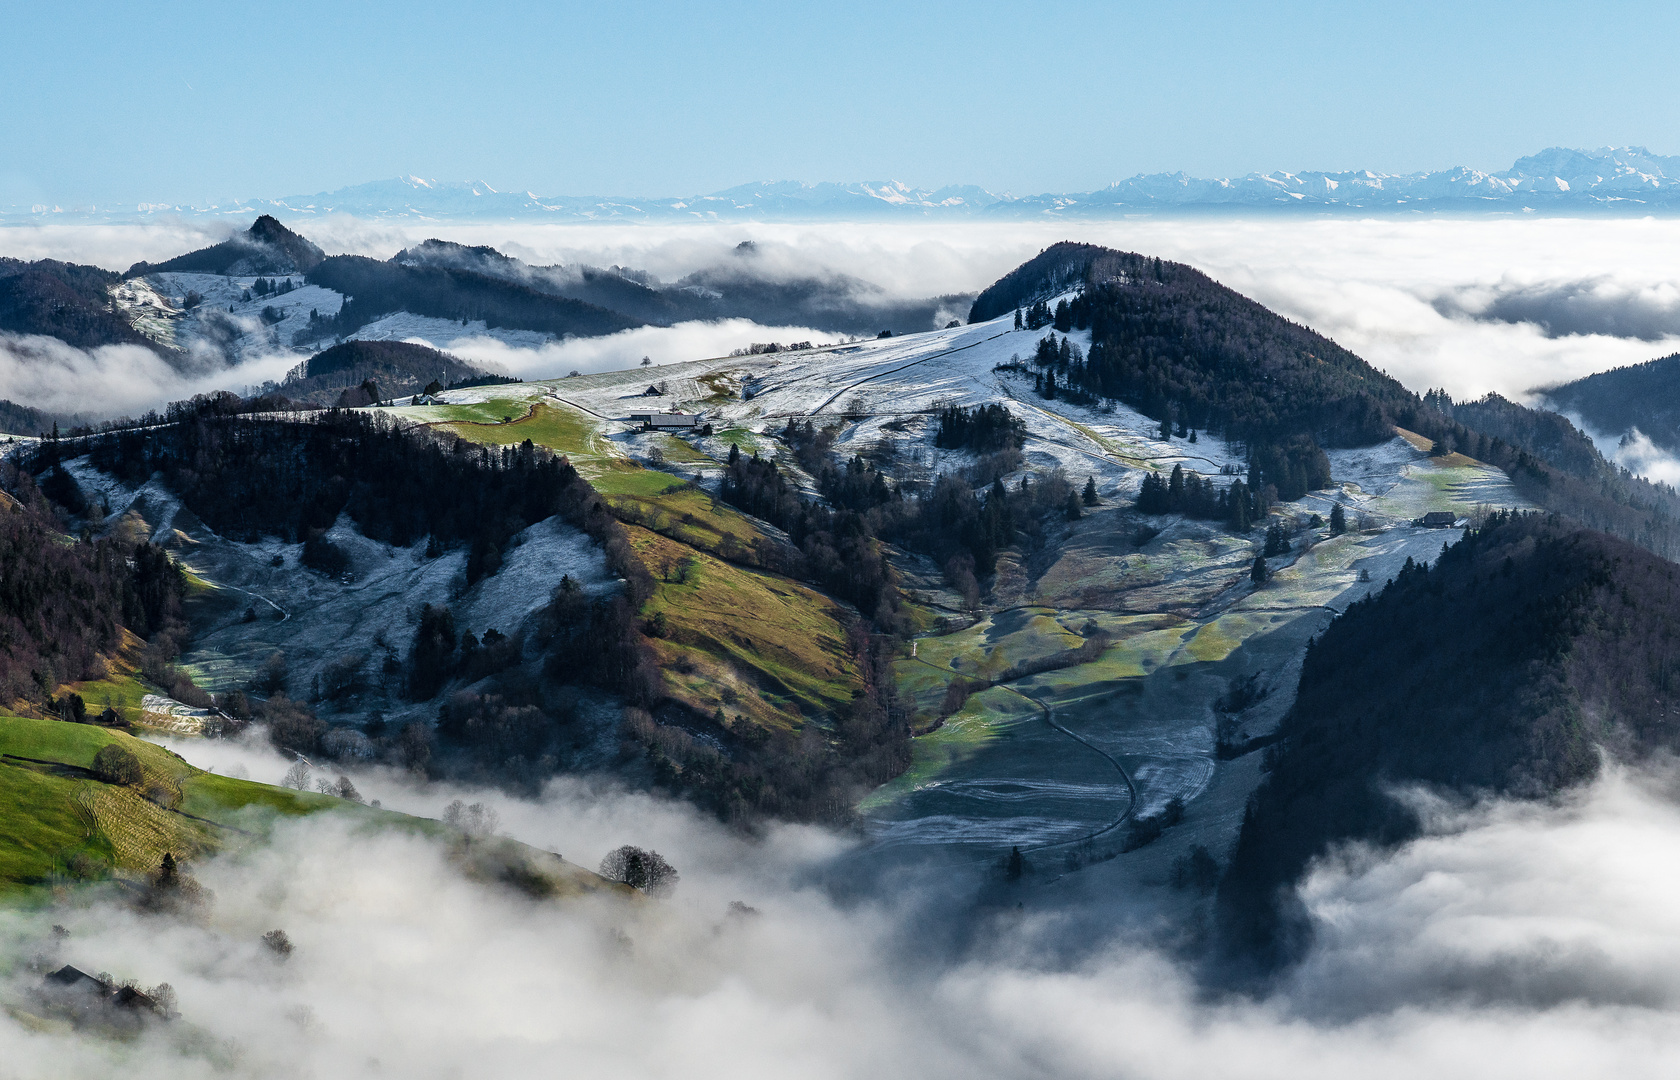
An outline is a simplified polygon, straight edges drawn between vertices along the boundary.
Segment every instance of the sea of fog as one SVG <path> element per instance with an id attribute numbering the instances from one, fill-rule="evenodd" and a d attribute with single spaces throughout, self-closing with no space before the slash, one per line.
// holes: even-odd
<path id="1" fill-rule="evenodd" d="M 533 263 L 620 265 L 649 271 L 666 281 L 727 261 L 736 245 L 751 239 L 758 248 L 755 268 L 766 276 L 857 278 L 902 297 L 978 291 L 1058 239 L 1079 240 L 1182 260 L 1289 317 L 1322 332 L 1418 391 L 1441 386 L 1460 399 L 1493 391 L 1524 401 L 1537 388 L 1680 351 L 1680 267 L 1669 254 L 1680 244 L 1680 219 L 1565 219 L 1500 215 L 1475 218 L 1139 218 L 1126 221 L 1009 223 L 730 224 L 677 226 L 411 223 L 331 217 L 290 222 L 329 252 L 385 257 L 428 237 L 490 246 Z M 173 370 L 131 349 L 70 350 L 49 341 L 13 339 L 0 344 L 0 397 L 59 411 L 125 414 L 220 385 L 235 389 L 278 377 L 297 360 L 291 355 L 254 359 L 234 370 Z M 823 329 L 729 321 L 633 330 L 611 336 L 520 349 L 480 335 L 431 342 L 495 369 L 536 378 L 630 366 L 646 355 L 661 363 L 718 355 L 755 341 L 825 339 Z M 51 257 L 121 269 L 142 258 L 155 261 L 222 239 L 244 221 L 109 226 L 35 225 L 0 228 L 0 255 L 27 259 Z M 1680 466 L 1637 441 L 1619 449 L 1611 438 L 1600 445 L 1638 470 L 1663 479 L 1680 479 Z"/>
<path id="2" fill-rule="evenodd" d="M 398 773 L 356 773 L 358 788 L 387 806 L 435 816 L 454 798 L 493 806 L 504 832 L 588 866 L 624 842 L 659 849 L 683 874 L 673 897 L 652 904 L 544 903 L 460 878 L 436 843 L 414 835 L 357 833 L 322 818 L 281 825 L 273 842 L 193 867 L 215 899 L 201 920 L 143 916 L 114 900 L 69 898 L 53 907 L 0 909 L 0 952 L 9 962 L 0 997 L 18 1001 L 36 976 L 15 962 L 31 956 L 176 988 L 182 1019 L 127 1043 L 85 1038 L 0 1010 L 0 1077 L 434 1077 L 587 1076 L 779 1078 L 1104 1077 L 1199 1078 L 1647 1076 L 1670 1071 L 1680 1031 L 1680 773 L 1666 764 L 1636 772 L 1612 764 L 1591 788 L 1547 803 L 1444 805 L 1409 791 L 1430 824 L 1425 837 L 1387 854 L 1348 848 L 1317 865 L 1301 889 L 1317 935 L 1308 959 L 1262 995 L 1210 995 L 1172 941 L 1129 918 L 1124 895 L 1082 900 L 1099 911 L 976 903 L 970 879 L 933 866 L 849 882 L 857 837 L 808 827 L 774 827 L 755 837 L 728 830 L 680 803 L 571 778 L 553 781 L 539 799 L 416 784 Z M 979 289 L 1056 239 L 1085 240 L 1177 258 L 1329 335 L 1414 387 L 1506 394 L 1675 351 L 1678 221 L 1472 220 L 1139 221 L 995 226 L 744 226 L 679 228 L 403 225 L 330 219 L 301 225 L 326 250 L 385 256 L 428 235 L 495 247 L 535 262 L 619 263 L 675 279 L 751 239 L 788 273 L 852 274 L 907 296 Z M 14 340 L 0 356 L 0 398 L 72 391 L 91 403 L 116 379 L 124 409 L 247 373 L 161 374 L 127 351 L 61 352 Z M 0 229 L 0 254 L 124 266 L 176 254 L 223 235 L 198 225 Z M 642 331 L 622 349 L 599 341 L 495 353 L 495 361 L 524 376 L 721 352 L 782 330 L 729 324 Z M 260 744 L 195 742 L 178 749 L 203 766 L 274 782 L 289 765 Z M 281 927 L 297 948 L 277 963 L 259 938 Z"/>
<path id="3" fill-rule="evenodd" d="M 1101 919 L 999 904 L 980 909 L 934 867 L 863 892 L 834 888 L 829 871 L 858 841 L 811 827 L 774 827 L 756 838 L 728 830 L 679 803 L 575 780 L 556 780 L 534 801 L 451 787 L 424 788 L 390 771 L 357 774 L 364 796 L 434 815 L 451 799 L 486 802 L 505 832 L 589 865 L 621 842 L 655 847 L 682 872 L 674 896 L 654 903 L 536 902 L 504 888 L 463 881 L 436 842 L 401 833 L 360 833 L 322 817 L 280 826 L 273 843 L 191 868 L 214 899 L 200 918 L 145 917 L 114 901 L 70 900 L 48 909 L 0 911 L 0 950 L 175 988 L 181 1019 L 123 1043 L 76 1036 L 0 1012 L 0 1073 L 8 1077 L 463 1077 L 566 1076 L 844 1078 L 1099 1077 L 1202 1078 L 1647 1076 L 1665 1073 L 1680 1035 L 1680 910 L 1670 900 L 1680 879 L 1679 775 L 1665 766 L 1637 773 L 1611 766 L 1593 787 L 1552 803 L 1447 806 L 1408 791 L 1429 824 L 1426 836 L 1386 856 L 1349 848 L 1317 866 L 1301 889 L 1318 934 L 1308 960 L 1263 995 L 1213 996 L 1199 988 L 1184 960 L 1136 932 L 1092 933 Z M 260 744 L 175 744 L 203 764 L 273 782 L 288 764 Z M 962 948 L 935 944 L 938 923 L 978 921 Z M 280 963 L 259 939 L 270 929 L 285 929 L 296 950 Z M 0 991 L 17 1001 L 35 975 L 17 970 Z M 1125 896 L 1113 897 L 1114 926 L 1124 925 Z"/>

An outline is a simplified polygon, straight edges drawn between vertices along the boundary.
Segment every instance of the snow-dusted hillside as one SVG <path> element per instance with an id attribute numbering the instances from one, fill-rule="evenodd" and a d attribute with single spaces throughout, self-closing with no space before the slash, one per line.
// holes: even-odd
<path id="1" fill-rule="evenodd" d="M 253 291 L 258 278 L 189 273 L 157 273 L 126 280 L 112 287 L 112 297 L 144 334 L 160 344 L 181 350 L 205 364 L 234 364 L 278 353 L 296 354 L 300 360 L 334 343 L 335 337 L 309 338 L 312 313 L 326 319 L 337 314 L 346 299 L 340 292 L 307 283 L 295 275 L 291 292 L 261 294 Z M 483 320 L 465 323 L 398 312 L 370 322 L 347 336 L 348 340 L 415 341 L 446 349 L 455 341 L 487 338 L 513 348 L 537 348 L 555 340 L 554 335 L 531 331 L 487 327 Z M 187 306 L 190 294 L 200 297 L 195 305 Z"/>
<path id="2" fill-rule="evenodd" d="M 1061 471 L 1078 487 L 1093 477 L 1101 502 L 1079 521 L 1053 523 L 1041 549 L 1003 556 L 991 595 L 970 612 L 925 561 L 900 553 L 897 560 L 911 594 L 945 616 L 958 632 L 921 638 L 899 665 L 901 688 L 931 713 L 950 683 L 1078 645 L 1099 629 L 1115 638 L 1097 661 L 988 688 L 917 745 L 915 765 L 864 803 L 880 843 L 894 849 L 934 844 L 984 854 L 1019 845 L 1056 866 L 1103 862 L 1123 847 L 1126 821 L 1182 800 L 1186 820 L 1163 840 L 1118 861 L 1160 872 L 1193 841 L 1220 851 L 1233 839 L 1258 773 L 1258 753 L 1221 758 L 1218 742 L 1263 739 L 1286 710 L 1306 643 L 1334 613 L 1394 576 L 1406 559 L 1432 560 L 1457 533 L 1413 525 L 1424 512 L 1525 505 L 1502 472 L 1464 459 L 1436 460 L 1400 436 L 1378 446 L 1330 453 L 1336 486 L 1277 508 L 1271 521 L 1294 533 L 1289 554 L 1268 561 L 1274 578 L 1260 589 L 1249 578 L 1262 533 L 1235 536 L 1216 524 L 1171 516 L 1143 519 L 1130 508 L 1144 475 L 1178 466 L 1228 484 L 1245 455 L 1216 437 L 1161 439 L 1157 423 L 1123 406 L 1094 410 L 1037 395 L 1031 378 L 996 367 L 1031 355 L 1044 332 L 1017 331 L 1008 316 L 988 323 L 817 350 L 703 360 L 526 384 L 449 392 L 443 406 L 393 410 L 420 423 L 487 415 L 513 418 L 474 437 L 511 442 L 557 429 L 541 416 L 556 409 L 593 433 L 556 442 L 587 472 L 604 472 L 603 454 L 650 463 L 713 487 L 732 444 L 776 459 L 795 480 L 804 474 L 775 435 L 791 420 L 839 427 L 835 453 L 867 455 L 911 490 L 974 464 L 973 455 L 933 446 L 935 403 L 1004 404 L 1027 425 L 1023 461 L 1003 482 Z M 630 414 L 666 410 L 698 411 L 714 433 L 680 437 L 640 432 Z M 1214 704 L 1245 680 L 1260 689 L 1253 707 L 1220 714 Z M 1333 538 L 1322 525 L 1339 502 L 1352 531 Z"/>
<path id="3" fill-rule="evenodd" d="M 337 292 L 304 283 L 301 274 L 290 278 L 294 286 L 289 292 L 261 295 L 254 291 L 258 278 L 191 273 L 158 273 L 126 280 L 112 287 L 113 300 L 133 318 L 138 328 L 154 340 L 207 361 L 219 359 L 229 365 L 277 353 L 295 352 L 304 357 L 314 350 L 307 345 L 294 345 L 295 335 L 309 326 L 312 310 L 324 318 L 336 314 L 344 301 Z M 189 307 L 189 297 L 195 293 L 198 299 Z"/>
<path id="4" fill-rule="evenodd" d="M 406 657 L 422 604 L 450 605 L 463 632 L 518 634 L 564 574 L 597 594 L 616 587 L 599 546 L 556 517 L 532 525 L 513 538 L 499 572 L 468 587 L 465 582 L 466 552 L 458 549 L 428 559 L 424 543 L 401 549 L 366 538 L 343 516 L 325 536 L 349 557 L 350 571 L 336 579 L 301 566 L 302 546 L 270 538 L 253 543 L 228 540 L 205 525 L 157 480 L 132 489 L 77 458 L 65 464 L 89 498 L 105 510 L 104 526 L 166 546 L 188 571 L 211 587 L 196 599 L 194 636 L 181 661 L 204 689 L 219 693 L 245 688 L 272 654 L 283 653 L 289 673 L 284 690 L 303 700 L 329 665 L 355 656 L 367 682 L 380 683 L 384 659 Z M 399 679 L 379 696 L 392 719 L 427 717 L 426 707 L 405 703 Z M 349 720 L 365 720 L 365 708 Z"/>

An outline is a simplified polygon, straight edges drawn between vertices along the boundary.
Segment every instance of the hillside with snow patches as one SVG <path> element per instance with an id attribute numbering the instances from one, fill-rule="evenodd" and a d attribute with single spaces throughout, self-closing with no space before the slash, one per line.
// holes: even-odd
<path id="1" fill-rule="evenodd" d="M 927 561 L 900 551 L 893 556 L 912 598 L 942 616 L 944 631 L 923 637 L 897 665 L 901 687 L 930 715 L 954 680 L 989 678 L 1022 661 L 1076 647 L 1099 631 L 1112 639 L 1094 662 L 1001 682 L 978 692 L 934 731 L 917 739 L 912 769 L 865 799 L 861 807 L 884 858 L 933 846 L 986 858 L 1017 845 L 1055 874 L 1117 859 L 1159 885 L 1193 843 L 1222 852 L 1236 835 L 1245 801 L 1259 778 L 1259 753 L 1229 750 L 1263 745 L 1286 709 L 1305 644 L 1339 611 L 1392 577 L 1407 559 L 1432 560 L 1457 533 L 1414 525 L 1426 511 L 1447 509 L 1462 518 L 1490 508 L 1527 506 L 1500 471 L 1462 457 L 1430 458 L 1414 436 L 1363 449 L 1330 451 L 1336 485 L 1279 507 L 1275 519 L 1294 534 L 1291 553 L 1271 560 L 1272 581 L 1256 588 L 1250 574 L 1259 539 L 1177 516 L 1145 518 L 1130 508 L 1145 475 L 1179 466 L 1219 481 L 1242 469 L 1244 454 L 1217 437 L 1161 439 L 1158 423 L 1124 407 L 1086 408 L 1036 395 L 1031 377 L 995 368 L 1031 353 L 1042 332 L 1019 330 L 1007 316 L 975 325 L 823 349 L 703 360 L 524 384 L 448 391 L 437 405 L 381 410 L 415 424 L 451 424 L 465 415 L 506 417 L 474 425 L 474 441 L 515 443 L 530 435 L 568 453 L 586 474 L 609 475 L 616 461 L 662 470 L 713 491 L 732 446 L 774 458 L 786 474 L 813 488 L 777 435 L 791 421 L 840 426 L 833 452 L 877 461 L 906 491 L 974 464 L 972 454 L 933 445 L 935 405 L 1003 404 L 1027 426 L 1022 463 L 1002 480 L 1012 486 L 1060 471 L 1078 486 L 1092 477 L 1101 501 L 1081 519 L 1056 526 L 1043 550 L 1004 554 L 992 589 L 978 609 L 968 609 Z M 712 434 L 643 432 L 631 413 L 695 410 Z M 1134 822 L 1171 814 L 1175 823 L 1160 844 L 1136 845 Z M 1339 502 L 1351 531 L 1332 538 L 1322 524 Z M 1241 685 L 1250 698 L 1227 707 Z"/>
<path id="2" fill-rule="evenodd" d="M 948 407 L 1001 406 L 1022 425 L 1020 454 L 987 463 L 1009 490 L 1058 481 L 1094 494 L 1079 513 L 1052 514 L 1028 543 L 1007 547 L 979 593 L 929 557 L 887 547 L 919 632 L 892 669 L 914 716 L 910 768 L 855 803 L 877 857 L 890 861 L 933 849 L 981 862 L 1016 848 L 1049 880 L 1086 867 L 1092 888 L 1116 874 L 1165 888 L 1192 848 L 1227 852 L 1292 694 L 1308 642 L 1351 603 L 1379 589 L 1409 561 L 1432 562 L 1457 532 L 1421 526 L 1424 514 L 1446 511 L 1459 523 L 1498 508 L 1529 507 L 1503 471 L 1459 454 L 1431 455 L 1429 440 L 1404 430 L 1378 445 L 1327 451 L 1333 483 L 1278 506 L 1257 530 L 1135 508 L 1145 478 L 1183 470 L 1223 487 L 1248 472 L 1250 449 L 1206 432 L 1167 435 L 1158 421 L 1113 400 L 1087 406 L 1038 391 L 1030 366 L 1044 336 L 1088 354 L 1091 332 L 1019 329 L 1013 309 L 995 318 L 919 333 L 445 392 L 427 404 L 406 396 L 368 412 L 486 448 L 532 442 L 565 455 L 611 506 L 653 576 L 660 691 L 672 704 L 649 729 L 725 751 L 748 725 L 767 733 L 821 730 L 863 687 L 847 649 L 845 605 L 780 572 L 764 555 L 787 535 L 722 503 L 722 476 L 732 452 L 769 458 L 810 499 L 818 487 L 784 430 L 804 423 L 832 431 L 831 461 L 868 460 L 900 491 L 912 497 L 950 475 L 988 491 L 975 453 L 936 446 L 937 411 Z M 318 701 L 333 725 L 357 727 L 370 706 L 324 701 L 314 688 L 351 660 L 387 723 L 430 722 L 436 703 L 408 700 L 398 684 L 425 605 L 450 605 L 460 631 L 536 638 L 540 613 L 563 575 L 599 595 L 616 589 L 598 548 L 558 518 L 533 524 L 508 541 L 498 572 L 469 577 L 466 552 L 377 543 L 342 515 L 323 538 L 344 555 L 342 571 L 307 570 L 299 544 L 223 538 L 156 481 L 128 487 L 74 459 L 65 465 L 107 528 L 162 542 L 209 590 L 195 601 L 196 634 L 182 661 L 202 685 L 218 693 L 249 685 L 276 652 L 286 655 L 288 692 Z M 309 331 L 342 310 L 345 297 L 291 274 L 271 279 L 176 271 L 135 274 L 112 289 L 141 330 L 185 354 L 256 355 L 309 346 Z M 565 766 L 623 769 L 617 711 L 603 694 L 578 699 Z M 398 311 L 362 325 L 353 337 L 448 342 L 479 327 Z M 635 416 L 676 411 L 698 416 L 692 430 L 648 431 Z M 543 336 L 502 328 L 508 344 L 537 345 Z"/>

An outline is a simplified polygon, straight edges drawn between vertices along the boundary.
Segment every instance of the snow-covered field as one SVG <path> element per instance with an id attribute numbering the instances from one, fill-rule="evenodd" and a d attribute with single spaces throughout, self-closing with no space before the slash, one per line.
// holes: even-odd
<path id="1" fill-rule="evenodd" d="M 470 354 L 478 352 L 485 340 L 516 348 L 538 348 L 555 340 L 553 335 L 535 331 L 515 330 L 503 328 L 490 329 L 484 320 L 461 322 L 400 312 L 370 322 L 347 337 L 352 340 L 387 341 L 418 341 L 446 351 Z"/>

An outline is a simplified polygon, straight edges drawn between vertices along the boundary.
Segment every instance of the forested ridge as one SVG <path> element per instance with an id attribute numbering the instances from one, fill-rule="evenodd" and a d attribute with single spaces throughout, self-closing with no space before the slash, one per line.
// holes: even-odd
<path id="1" fill-rule="evenodd" d="M 970 319 L 992 318 L 1022 306 L 1060 331 L 1089 328 L 1093 343 L 1085 359 L 1057 357 L 1052 370 L 1076 396 L 1123 401 L 1163 424 L 1163 429 L 1211 430 L 1248 447 L 1251 487 L 1274 486 L 1283 499 L 1298 497 L 1328 472 L 1321 448 L 1367 445 L 1386 440 L 1396 425 L 1429 437 L 1442 453 L 1460 451 L 1506 471 L 1523 495 L 1540 505 L 1670 557 L 1680 556 L 1680 498 L 1671 490 L 1607 465 L 1577 432 L 1572 436 L 1546 414 L 1496 398 L 1463 405 L 1425 400 L 1347 350 L 1182 264 L 1083 244 L 1061 243 L 1049 248 L 980 294 Z M 1079 294 L 1049 310 L 1045 300 L 1076 289 Z"/>
<path id="2" fill-rule="evenodd" d="M 22 701 L 45 704 L 61 683 L 105 676 L 105 662 L 120 649 L 124 628 L 160 644 L 168 661 L 185 629 L 180 621 L 181 575 L 165 551 L 149 543 L 127 544 L 111 539 L 74 541 L 64 535 L 60 519 L 29 475 L 8 462 L 0 464 L 0 484 L 12 497 L 0 500 L 0 708 Z"/>
<path id="3" fill-rule="evenodd" d="M 453 268 L 509 281 L 543 292 L 587 303 L 649 324 L 664 325 L 686 318 L 703 317 L 707 312 L 705 305 L 694 292 L 661 292 L 621 271 L 585 266 L 531 266 L 487 246 L 471 246 L 435 239 L 430 239 L 396 254 L 390 261 L 403 266 Z"/>
<path id="4" fill-rule="evenodd" d="M 1680 353 L 1596 374 L 1544 391 L 1546 400 L 1556 408 L 1578 414 L 1597 431 L 1618 436 L 1636 428 L 1655 443 L 1672 451 L 1680 448 Z"/>
<path id="5" fill-rule="evenodd" d="M 244 541 L 272 535 L 293 543 L 316 540 L 344 513 L 370 538 L 403 547 L 429 538 L 439 547 L 469 547 L 468 581 L 495 572 L 503 546 L 514 534 L 559 512 L 583 528 L 594 493 L 563 458 L 531 446 L 488 448 L 461 441 L 417 438 L 380 415 L 332 409 L 307 420 L 285 420 L 259 415 L 226 415 L 206 400 L 203 411 L 181 410 L 163 427 L 113 430 L 74 444 L 98 468 L 136 486 L 157 473 L 194 513 L 220 534 Z M 49 441 L 35 453 L 33 468 L 43 469 L 65 450 Z"/>
<path id="6" fill-rule="evenodd" d="M 0 257 L 0 331 L 54 337 L 81 349 L 116 344 L 136 344 L 158 351 L 158 347 L 143 336 L 113 306 L 107 288 L 120 280 L 119 275 L 97 267 L 65 263 L 50 259 L 28 262 Z"/>
<path id="7" fill-rule="evenodd" d="M 1408 564 L 1384 590 L 1351 606 L 1308 648 L 1296 700 L 1280 727 L 1281 740 L 1268 754 L 1268 775 L 1251 801 L 1219 898 L 1223 931 L 1235 951 L 1268 967 L 1300 955 L 1307 926 L 1289 889 L 1314 857 L 1341 840 L 1394 844 L 1417 835 L 1418 819 L 1391 791 L 1398 786 L 1420 783 L 1467 796 L 1489 793 L 1535 798 L 1592 778 L 1599 767 L 1599 745 L 1624 758 L 1680 748 L 1680 730 L 1667 720 L 1680 689 L 1680 567 L 1616 538 L 1550 516 L 1500 514 L 1446 550 L 1433 566 Z"/>
<path id="8" fill-rule="evenodd" d="M 307 332 L 316 337 L 345 336 L 382 316 L 399 311 L 455 321 L 482 320 L 491 328 L 508 327 L 565 336 L 605 335 L 640 325 L 639 321 L 585 302 L 536 290 L 526 285 L 467 270 L 443 266 L 398 264 L 357 256 L 333 256 L 322 261 L 308 272 L 305 280 L 346 295 L 346 300 L 336 317 L 319 319 Z"/>

